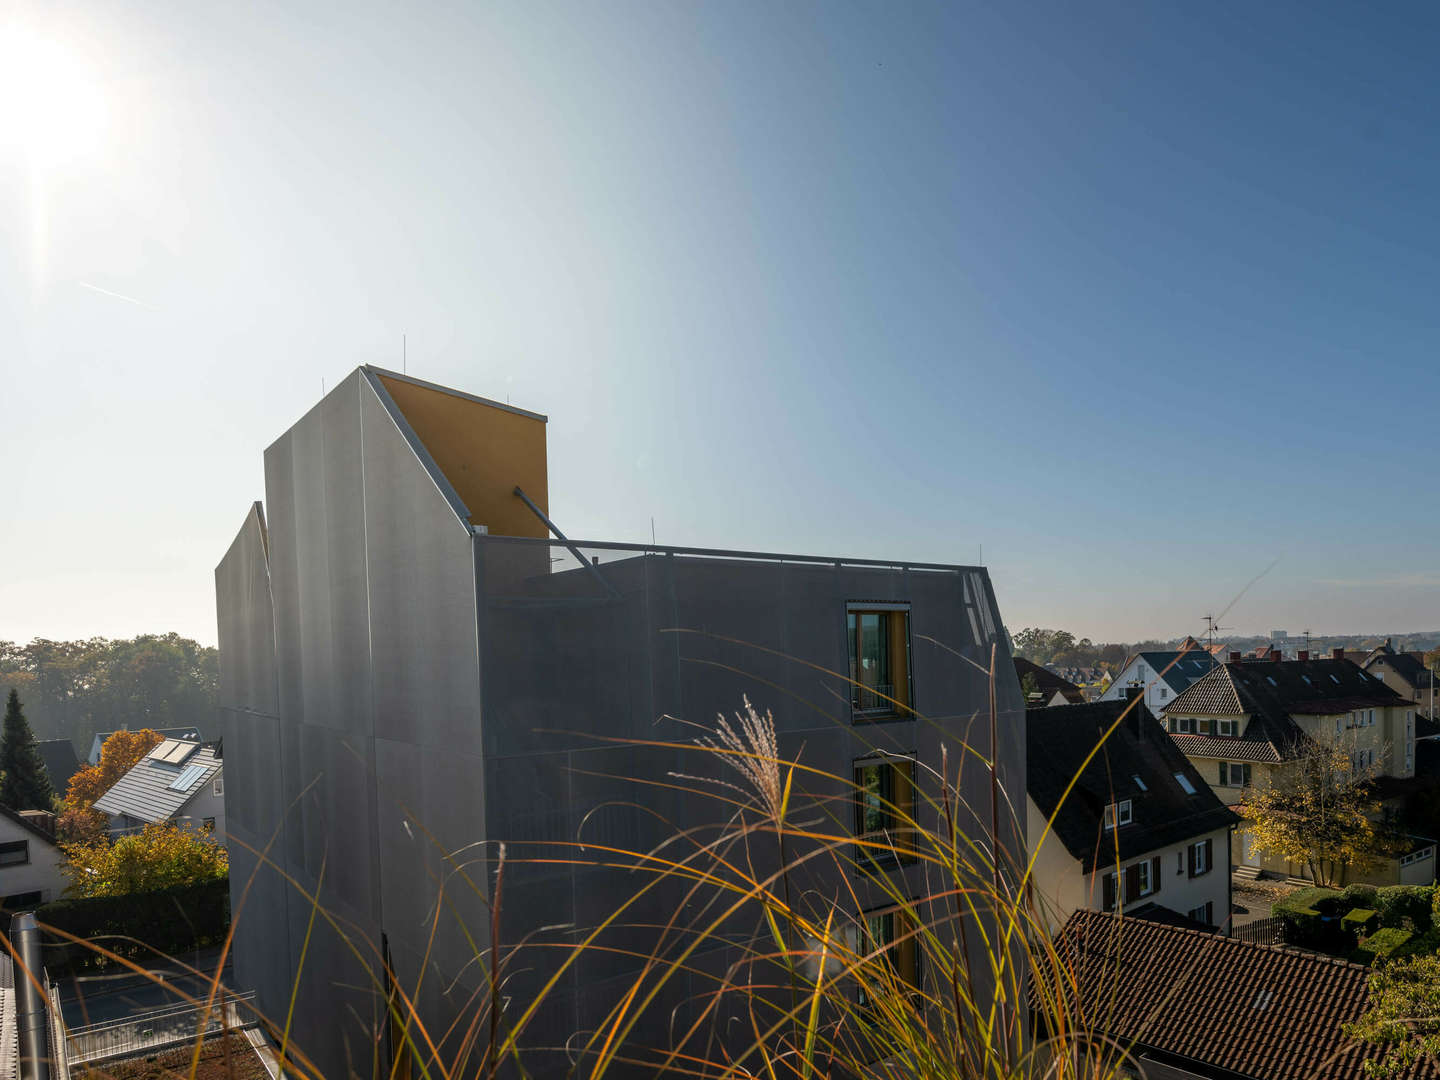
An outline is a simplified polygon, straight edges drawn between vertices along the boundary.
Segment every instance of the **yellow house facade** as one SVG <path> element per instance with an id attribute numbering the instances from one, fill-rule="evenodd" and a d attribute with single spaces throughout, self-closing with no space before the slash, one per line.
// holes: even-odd
<path id="1" fill-rule="evenodd" d="M 1415 777 L 1416 706 L 1339 654 L 1316 660 L 1303 653 L 1301 660 L 1242 660 L 1233 652 L 1229 661 L 1187 689 L 1164 710 L 1164 723 L 1171 737 L 1220 800 L 1242 811 L 1248 792 L 1278 780 L 1309 742 L 1344 748 L 1357 777 L 1405 780 Z M 1426 884 L 1435 878 L 1435 841 L 1416 838 L 1412 850 L 1362 878 L 1380 884 Z M 1238 865 L 1284 877 L 1306 878 L 1305 866 L 1259 853 L 1243 823 L 1237 832 L 1234 855 Z"/>

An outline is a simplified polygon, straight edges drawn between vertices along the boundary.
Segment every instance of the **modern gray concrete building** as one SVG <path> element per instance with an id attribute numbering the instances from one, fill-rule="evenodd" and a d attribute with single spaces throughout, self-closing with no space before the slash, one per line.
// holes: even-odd
<path id="1" fill-rule="evenodd" d="M 498 844 L 507 845 L 500 939 L 526 945 L 504 983 L 507 1023 L 558 965 L 578 932 L 609 917 L 636 888 L 636 875 L 579 864 L 575 842 L 645 851 L 680 828 L 717 825 L 725 809 L 692 793 L 674 776 L 717 774 L 714 756 L 680 746 L 749 699 L 774 714 L 781 752 L 841 777 L 883 778 L 886 792 L 925 786 L 946 742 L 953 771 L 964 739 L 976 750 L 960 779 L 968 804 L 990 810 L 989 665 L 996 650 L 999 781 L 1024 811 L 1024 714 L 989 578 L 982 568 L 563 541 L 549 535 L 544 417 L 366 366 L 353 372 L 265 452 L 266 505 L 255 503 L 216 572 L 236 978 L 271 1016 L 284 1018 L 296 980 L 300 985 L 291 1037 L 328 1076 L 389 1070 L 383 979 L 364 970 L 384 953 L 438 1042 L 455 1017 L 474 1016 L 482 988 Z M 523 1039 L 534 1076 L 562 1072 L 632 981 L 647 943 L 635 925 L 676 915 L 676 893 L 656 890 L 608 940 L 622 951 L 587 951 L 566 970 Z M 661 1047 L 704 984 L 677 978 L 633 1038 Z M 815 895 L 870 897 L 875 887 L 859 872 L 851 882 L 809 882 Z M 1024 857 L 1023 824 L 1001 827 L 1008 855 Z M 889 870 L 919 896 L 919 866 Z M 305 946 L 316 887 L 324 910 Z M 724 965 L 724 955 L 699 956 L 692 967 Z"/>

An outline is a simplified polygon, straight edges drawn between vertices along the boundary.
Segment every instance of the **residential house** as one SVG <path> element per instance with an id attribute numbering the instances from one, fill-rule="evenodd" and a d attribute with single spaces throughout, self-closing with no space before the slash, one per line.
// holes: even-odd
<path id="1" fill-rule="evenodd" d="M 1367 1075 L 1365 1062 L 1384 1053 L 1381 1047 L 1348 1039 L 1341 1025 L 1357 1020 L 1366 1008 L 1371 969 L 1317 954 L 1248 943 L 1151 921 L 1077 910 L 1056 940 L 1054 958 L 1040 957 L 1032 972 L 1032 1000 L 1039 986 L 1059 987 L 1074 1013 L 1068 1018 L 1071 1031 L 1094 1031 L 1099 1045 L 1128 1047 L 1134 1066 L 1127 1074 L 1150 1080 L 1352 1080 Z M 1428 1057 L 1395 1074 L 1395 1080 L 1440 1080 L 1440 1065 Z"/>
<path id="2" fill-rule="evenodd" d="M 1034 862 L 1034 891 L 1053 930 L 1079 909 L 1138 911 L 1158 906 L 1205 927 L 1227 927 L 1231 908 L 1230 839 L 1239 817 L 1215 796 L 1159 724 L 1138 704 L 1126 714 L 1126 701 L 1107 701 L 1059 709 L 1029 709 L 1026 714 L 1027 784 L 1027 838 Z"/>
<path id="3" fill-rule="evenodd" d="M 1159 718 L 1163 709 L 1192 683 L 1215 668 L 1219 662 L 1201 648 L 1169 651 L 1143 651 L 1130 656 L 1099 699 L 1104 701 L 1125 700 L 1130 689 L 1137 687 L 1144 689 L 1144 702 L 1153 717 Z"/>
<path id="4" fill-rule="evenodd" d="M 197 743 L 187 739 L 167 738 L 157 745 L 94 802 L 94 808 L 110 816 L 112 834 L 119 835 L 139 831 L 146 824 L 173 822 L 211 833 L 219 843 L 225 843 L 226 833 L 223 760 L 220 743 Z"/>
<path id="5" fill-rule="evenodd" d="M 578 854 L 577 840 L 647 852 L 676 830 L 712 828 L 732 813 L 689 790 L 727 767 L 691 740 L 740 707 L 742 694 L 773 715 L 779 752 L 856 784 L 853 826 L 858 837 L 897 836 L 893 806 L 911 802 L 923 827 L 941 826 L 934 777 L 943 744 L 981 762 L 995 757 L 1006 790 L 1023 791 L 1023 710 L 989 576 L 979 567 L 568 540 L 549 518 L 545 416 L 366 366 L 351 373 L 265 451 L 265 505 L 254 504 L 216 571 L 220 664 L 219 702 L 226 754 L 232 891 L 249 890 L 234 949 L 237 984 L 255 989 L 261 1013 L 294 1016 L 290 1035 L 323 1074 L 371 1059 L 387 1000 L 350 943 L 387 954 L 398 987 L 425 989 L 415 1008 L 441 1044 L 438 1059 L 452 1061 L 468 1029 L 450 1023 L 486 994 L 481 963 L 493 919 L 482 893 L 494 879 L 500 842 L 506 853 L 501 940 L 523 945 L 507 964 L 506 997 L 529 1003 L 553 977 L 516 1064 L 533 1075 L 559 1075 L 575 1067 L 562 1048 L 598 1029 L 644 968 L 657 926 L 690 910 L 680 885 L 637 892 L 637 878 Z M 841 916 L 892 943 L 904 978 L 916 981 L 915 958 L 884 911 L 897 889 L 928 896 L 924 864 L 899 852 L 889 858 L 813 859 L 796 869 L 796 903 L 847 897 Z M 665 1045 L 709 972 L 721 980 L 735 956 L 724 941 L 705 940 L 631 1033 L 642 1045 Z M 964 768 L 958 805 L 990 807 L 989 769 Z M 1000 821 L 999 852 L 1008 867 L 1024 862 L 1023 823 Z M 749 1026 L 719 1002 L 698 1027 L 724 1038 Z M 601 926 L 627 899 L 635 901 L 583 956 L 573 957 L 576 928 Z M 998 724 L 989 726 L 991 657 L 997 658 Z M 313 907 L 301 889 L 316 889 L 328 918 L 305 930 Z M 848 784 L 825 793 L 831 807 L 853 798 Z M 988 817 L 961 820 L 967 836 L 988 828 Z M 446 858 L 463 852 L 464 881 Z"/>
<path id="6" fill-rule="evenodd" d="M 55 840 L 53 828 L 47 828 L 44 821 L 31 814 L 17 812 L 0 805 L 0 910 L 11 912 L 32 909 L 60 897 L 69 882 L 62 871 L 67 859 Z"/>
<path id="7" fill-rule="evenodd" d="M 198 728 L 192 727 L 171 727 L 173 728 L 155 729 L 156 733 L 167 739 L 179 739 L 197 742 L 201 741 L 201 734 Z M 94 736 L 87 760 L 89 765 L 98 765 L 100 761 L 101 750 L 105 741 L 116 732 L 113 731 L 97 732 Z"/>
<path id="8" fill-rule="evenodd" d="M 1083 703 L 1085 699 L 1079 686 L 1046 668 L 1018 655 L 1012 658 L 1017 677 L 1024 689 L 1027 676 L 1032 679 L 1036 689 L 1030 693 L 1027 707 L 1045 706 L 1044 707 Z"/>
<path id="9" fill-rule="evenodd" d="M 1384 681 L 1386 685 L 1408 700 L 1416 703 L 1417 711 L 1434 720 L 1437 702 L 1440 697 L 1440 674 L 1425 667 L 1423 654 L 1412 652 L 1398 652 L 1393 648 L 1391 639 L 1387 638 L 1384 643 L 1374 649 L 1359 662 L 1362 669 Z"/>
<path id="10" fill-rule="evenodd" d="M 1302 650 L 1302 660 L 1245 660 L 1237 653 L 1173 700 L 1164 711 L 1169 734 L 1223 802 L 1243 805 L 1246 790 L 1275 778 L 1314 741 L 1345 746 L 1358 772 L 1381 778 L 1404 779 L 1415 775 L 1416 707 L 1337 651 L 1329 659 L 1313 659 Z M 1366 878 L 1381 883 L 1426 884 L 1434 875 L 1434 841 L 1416 838 L 1414 849 Z M 1240 864 L 1289 877 L 1304 876 L 1304 866 L 1261 855 L 1252 845 L 1249 830 L 1242 827 L 1239 846 Z"/>
<path id="11" fill-rule="evenodd" d="M 36 742 L 53 792 L 59 796 L 65 796 L 70 779 L 80 767 L 73 745 L 68 739 L 57 739 Z"/>

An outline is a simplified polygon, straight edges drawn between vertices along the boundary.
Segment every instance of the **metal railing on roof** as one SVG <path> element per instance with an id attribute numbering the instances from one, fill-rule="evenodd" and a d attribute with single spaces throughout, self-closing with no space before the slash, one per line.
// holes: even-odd
<path id="1" fill-rule="evenodd" d="M 255 995 L 253 991 L 239 994 L 226 993 L 208 1007 L 188 1004 L 139 1012 L 121 1019 L 97 1023 L 69 1029 L 65 1034 L 69 1064 L 93 1064 L 192 1043 L 198 1037 L 239 1031 L 259 1024 L 254 1004 Z"/>
<path id="2" fill-rule="evenodd" d="M 976 565 L 938 563 L 907 560 L 889 560 L 849 557 L 840 557 L 754 551 L 584 540 L 571 538 L 567 543 L 575 548 L 629 552 L 642 555 L 647 554 L 748 561 L 787 563 L 934 572 L 981 572 L 984 568 Z M 565 543 L 547 538 L 513 537 L 487 533 L 476 527 L 475 534 L 488 541 L 508 544 L 565 547 Z"/>

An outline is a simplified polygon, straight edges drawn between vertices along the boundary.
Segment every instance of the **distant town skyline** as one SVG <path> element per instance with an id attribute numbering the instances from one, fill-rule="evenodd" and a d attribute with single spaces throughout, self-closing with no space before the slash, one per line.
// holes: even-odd
<path id="1" fill-rule="evenodd" d="M 1440 503 L 1427 498 L 1439 396 L 1439 84 L 1440 8 L 1318 9 L 1302 4 L 1206 7 L 568 3 L 398 9 L 358 2 L 331 16 L 280 4 L 77 3 L 0 7 L 0 450 L 8 467 L 0 550 L 0 639 L 176 632 L 214 642 L 213 570 L 239 525 L 236 503 L 263 495 L 259 453 L 359 363 L 373 363 L 548 414 L 552 516 L 573 536 L 661 543 L 973 564 L 983 549 L 1005 621 L 1123 642 L 1203 633 L 1203 615 L 1233 605 L 1225 623 L 1403 635 L 1440 624 Z"/>

